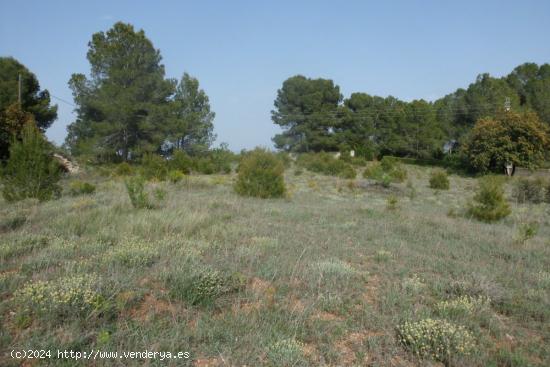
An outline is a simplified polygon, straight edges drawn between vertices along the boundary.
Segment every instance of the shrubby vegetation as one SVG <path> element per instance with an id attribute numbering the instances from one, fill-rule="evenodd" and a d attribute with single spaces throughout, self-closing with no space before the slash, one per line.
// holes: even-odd
<path id="1" fill-rule="evenodd" d="M 21 135 L 21 141 L 15 140 L 11 143 L 9 157 L 5 167 L 1 171 L 3 197 L 8 201 L 15 201 L 27 198 L 35 198 L 42 201 L 52 199 L 60 194 L 61 189 L 58 183 L 61 177 L 61 171 L 59 165 L 52 156 L 52 147 L 46 140 L 33 124 L 29 123 L 23 128 Z"/>
<path id="2" fill-rule="evenodd" d="M 284 180 L 284 166 L 280 159 L 272 153 L 261 149 L 257 149 L 245 156 L 241 161 L 238 168 L 238 172 L 237 181 L 235 185 L 235 191 L 241 195 L 265 198 L 275 198 L 284 196 L 286 190 Z"/>
<path id="3" fill-rule="evenodd" d="M 406 169 L 402 166 L 398 159 L 392 157 L 386 156 L 379 162 L 373 162 L 364 170 L 363 175 L 366 178 L 372 179 L 376 181 L 385 187 L 389 187 L 392 182 L 403 182 L 407 177 L 407 173 Z"/>
<path id="4" fill-rule="evenodd" d="M 336 176 L 348 179 L 352 179 L 356 177 L 355 169 L 349 164 L 342 160 L 335 158 L 331 153 L 320 152 L 322 153 L 311 154 L 313 153 L 306 154 L 302 154 L 298 157 L 297 162 L 298 165 L 307 169 L 310 171 L 327 175 Z"/>
<path id="5" fill-rule="evenodd" d="M 539 177 L 535 178 L 519 177 L 514 183 L 513 189 L 512 193 L 515 200 L 520 203 L 530 202 L 533 203 L 539 203 L 543 202 L 547 194 L 546 192 L 550 186 L 550 182 L 547 182 L 543 179 Z M 546 198 L 549 202 L 550 198 Z"/>
<path id="6" fill-rule="evenodd" d="M 543 124 L 535 113 L 529 112 L 520 114 L 512 111 L 503 111 L 498 113 L 493 117 L 480 119 L 470 132 L 468 140 L 464 147 L 465 152 L 472 167 L 481 172 L 493 171 L 502 172 L 504 167 L 507 162 L 527 168 L 537 168 L 544 162 L 546 153 L 550 143 L 550 138 L 548 134 L 549 129 L 547 125 Z"/>
<path id="7" fill-rule="evenodd" d="M 470 215 L 481 221 L 491 222 L 499 220 L 507 216 L 511 213 L 510 207 L 504 195 L 503 183 L 501 179 L 493 176 L 487 176 L 479 180 L 479 186 L 473 200 L 469 205 L 468 211 Z"/>
<path id="8" fill-rule="evenodd" d="M 443 190 L 447 190 L 450 188 L 450 184 L 447 172 L 441 169 L 435 169 L 431 172 L 430 176 L 429 183 L 430 188 L 434 189 Z"/>
<path id="9" fill-rule="evenodd" d="M 96 189 L 95 185 L 94 185 L 90 183 L 78 180 L 75 180 L 70 183 L 70 191 L 72 195 L 90 194 L 94 193 Z"/>
<path id="10" fill-rule="evenodd" d="M 415 322 L 405 322 L 397 327 L 399 341 L 414 354 L 421 358 L 428 358 L 445 363 L 447 365 L 458 357 L 467 356 L 472 352 L 475 346 L 475 341 L 473 336 L 464 326 L 456 325 L 450 322 L 444 320 L 430 319 L 425 319 Z"/>

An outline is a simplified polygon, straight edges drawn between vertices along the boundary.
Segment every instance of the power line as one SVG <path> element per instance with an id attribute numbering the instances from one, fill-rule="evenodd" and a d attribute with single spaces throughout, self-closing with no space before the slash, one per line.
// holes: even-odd
<path id="1" fill-rule="evenodd" d="M 50 93 L 50 96 L 57 100 L 61 101 L 62 102 L 75 108 L 77 107 L 77 106 L 70 102 L 69 102 L 66 100 L 56 96 Z"/>

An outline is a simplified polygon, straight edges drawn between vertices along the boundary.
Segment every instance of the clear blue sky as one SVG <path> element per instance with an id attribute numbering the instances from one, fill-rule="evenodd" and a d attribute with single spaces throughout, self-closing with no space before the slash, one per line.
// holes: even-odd
<path id="1" fill-rule="evenodd" d="M 93 33 L 107 29 L 118 20 L 131 23 L 138 29 L 142 28 L 161 52 L 168 77 L 179 77 L 186 71 L 197 77 L 210 98 L 212 107 L 216 113 L 215 128 L 219 142 L 228 142 L 233 151 L 260 145 L 272 147 L 271 138 L 278 130 L 269 117 L 277 90 L 285 79 L 296 74 L 333 79 L 340 87 L 345 97 L 356 90 L 384 96 L 391 95 L 406 100 L 421 98 L 432 100 L 468 85 L 481 72 L 502 76 L 522 62 L 550 63 L 550 1 L 300 1 L 128 1 L 124 0 L 70 1 L 16 1 L 0 0 L 0 56 L 13 56 L 36 74 L 43 88 L 47 88 L 54 96 L 73 102 L 67 83 L 72 73 L 88 73 L 89 65 L 86 59 L 87 45 Z M 59 118 L 47 132 L 51 140 L 61 144 L 66 134 L 66 125 L 75 119 L 71 106 L 54 100 L 59 106 Z"/>

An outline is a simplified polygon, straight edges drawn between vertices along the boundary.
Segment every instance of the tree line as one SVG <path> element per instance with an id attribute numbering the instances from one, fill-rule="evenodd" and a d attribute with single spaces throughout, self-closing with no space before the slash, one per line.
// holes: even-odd
<path id="1" fill-rule="evenodd" d="M 357 154 L 370 158 L 388 155 L 423 159 L 430 158 L 442 158 L 444 153 L 455 151 L 466 144 L 477 121 L 483 118 L 495 117 L 505 109 L 521 113 L 531 111 L 536 113 L 547 129 L 550 125 L 550 64 L 525 63 L 517 67 L 507 76 L 500 78 L 493 77 L 488 74 L 482 74 L 466 89 L 458 89 L 454 92 L 433 102 L 423 100 L 403 101 L 391 96 L 383 97 L 357 92 L 344 99 L 337 84 L 327 79 L 312 79 L 299 75 L 288 78 L 277 93 L 272 114 L 272 121 L 283 128 L 283 132 L 273 138 L 276 148 L 291 152 L 345 151 L 354 150 Z"/>

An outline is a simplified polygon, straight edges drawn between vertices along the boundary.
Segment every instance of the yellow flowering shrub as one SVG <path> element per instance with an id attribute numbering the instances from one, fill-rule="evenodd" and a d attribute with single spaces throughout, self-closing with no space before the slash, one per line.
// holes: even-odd
<path id="1" fill-rule="evenodd" d="M 475 344 L 474 336 L 463 326 L 454 324 L 444 320 L 432 319 L 428 318 L 417 322 L 405 322 L 397 327 L 398 340 L 409 350 L 414 354 L 420 358 L 429 358 L 448 364 L 454 357 L 469 355 Z"/>
<path id="2" fill-rule="evenodd" d="M 24 312 L 34 313 L 45 316 L 54 316 L 83 315 L 93 311 L 102 309 L 105 305 L 105 299 L 99 290 L 99 284 L 98 277 L 94 275 L 75 275 L 65 277 L 50 281 L 37 281 L 29 283 L 23 288 L 15 292 L 15 300 L 22 308 Z"/>
<path id="3" fill-rule="evenodd" d="M 272 365 L 277 366 L 292 366 L 299 365 L 299 362 L 303 360 L 303 344 L 296 340 L 292 338 L 290 339 L 286 339 L 280 340 L 268 346 L 267 356 Z"/>

